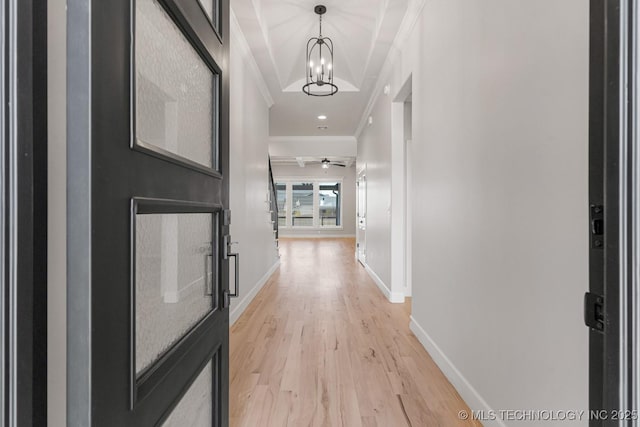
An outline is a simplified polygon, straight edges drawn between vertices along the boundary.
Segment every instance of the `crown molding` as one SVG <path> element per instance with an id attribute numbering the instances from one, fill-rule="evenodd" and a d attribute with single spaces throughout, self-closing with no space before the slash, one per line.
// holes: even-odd
<path id="1" fill-rule="evenodd" d="M 357 139 L 353 136 L 287 136 L 283 137 L 269 137 L 269 154 L 273 157 L 354 157 L 357 155 Z"/>
<path id="2" fill-rule="evenodd" d="M 354 143 L 358 141 L 355 136 L 346 135 L 344 136 L 270 136 L 269 141 L 274 143 L 283 142 L 349 142 Z"/>
<path id="3" fill-rule="evenodd" d="M 421 16 L 421 13 L 426 3 L 426 0 L 413 0 L 408 6 L 398 31 L 386 58 L 369 100 L 366 107 L 363 112 L 359 124 L 355 133 L 355 137 L 359 138 L 366 125 L 368 119 L 378 98 L 383 91 L 384 86 L 386 85 L 392 71 L 394 63 L 398 58 L 402 48 Z"/>

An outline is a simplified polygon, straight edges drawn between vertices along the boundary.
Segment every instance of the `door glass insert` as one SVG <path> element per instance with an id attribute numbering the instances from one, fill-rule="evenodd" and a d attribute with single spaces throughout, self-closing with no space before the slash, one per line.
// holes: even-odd
<path id="1" fill-rule="evenodd" d="M 213 363 L 211 360 L 204 368 L 198 376 L 162 425 L 162 427 L 181 427 L 185 426 L 194 427 L 211 427 L 213 418 Z"/>
<path id="2" fill-rule="evenodd" d="M 313 183 L 292 183 L 292 226 L 297 227 L 309 227 L 313 226 L 313 210 L 314 188 Z"/>
<path id="3" fill-rule="evenodd" d="M 218 169 L 217 147 L 218 77 L 204 61 L 156 0 L 136 0 L 135 39 L 135 144 L 177 160 L 184 159 L 207 168 Z"/>
<path id="4" fill-rule="evenodd" d="M 137 214 L 135 228 L 135 354 L 136 374 L 139 374 L 153 363 L 212 310 L 216 303 L 215 298 L 217 286 L 217 257 L 212 242 L 217 242 L 216 229 L 213 225 L 218 216 L 210 213 L 189 213 L 187 214 Z"/>

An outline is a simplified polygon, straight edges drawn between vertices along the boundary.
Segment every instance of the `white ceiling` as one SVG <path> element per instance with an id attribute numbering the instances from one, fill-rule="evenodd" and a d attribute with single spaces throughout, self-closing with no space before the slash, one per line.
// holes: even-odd
<path id="1" fill-rule="evenodd" d="M 274 103 L 270 112 L 270 135 L 275 136 L 319 136 L 354 135 L 383 64 L 406 12 L 409 0 L 231 0 L 234 13 L 265 80 Z M 308 39 L 318 35 L 318 17 L 313 10 L 316 4 L 324 4 L 328 11 L 323 17 L 323 35 L 331 37 L 334 43 L 334 77 L 340 91 L 332 97 L 309 97 L 301 92 L 305 76 L 306 43 Z M 323 114 L 329 117 L 324 121 L 317 120 L 317 116 Z M 317 129 L 321 125 L 328 126 L 326 130 Z"/>
<path id="2" fill-rule="evenodd" d="M 317 137 L 312 136 L 300 137 L 280 136 L 282 137 L 270 137 L 269 146 L 269 153 L 272 163 L 289 165 L 296 164 L 306 164 L 312 161 L 320 161 L 324 158 L 346 164 L 354 164 L 357 153 L 357 142 L 355 137 L 348 136 L 346 137 L 331 136 Z"/>
<path id="3" fill-rule="evenodd" d="M 309 156 L 297 157 L 272 157 L 270 158 L 272 165 L 277 166 L 281 165 L 284 166 L 297 166 L 303 168 L 308 167 L 321 166 L 322 160 L 326 158 L 330 162 L 344 165 L 347 167 L 351 167 L 355 166 L 355 157 L 340 157 L 336 156 L 318 157 Z"/>

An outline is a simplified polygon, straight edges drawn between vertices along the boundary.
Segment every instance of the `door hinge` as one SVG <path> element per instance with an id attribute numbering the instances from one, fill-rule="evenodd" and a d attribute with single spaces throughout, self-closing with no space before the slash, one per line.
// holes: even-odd
<path id="1" fill-rule="evenodd" d="M 590 223 L 591 249 L 604 249 L 604 207 L 600 205 L 590 205 Z"/>
<path id="2" fill-rule="evenodd" d="M 605 326 L 604 298 L 603 296 L 587 292 L 584 299 L 584 319 L 586 326 L 591 328 L 600 332 L 604 332 Z"/>

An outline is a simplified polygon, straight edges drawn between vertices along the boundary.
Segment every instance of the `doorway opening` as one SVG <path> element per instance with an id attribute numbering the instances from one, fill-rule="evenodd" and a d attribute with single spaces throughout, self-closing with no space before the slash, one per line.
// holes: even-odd
<path id="1" fill-rule="evenodd" d="M 364 266 L 366 266 L 366 223 L 367 201 L 367 190 L 366 169 L 366 165 L 357 172 L 357 218 L 356 241 L 356 259 Z"/>
<path id="2" fill-rule="evenodd" d="M 405 254 L 404 259 L 404 272 L 405 296 L 411 297 L 412 293 L 412 208 L 410 203 L 411 187 L 411 144 L 413 136 L 412 129 L 412 112 L 413 108 L 412 101 L 412 95 L 410 92 L 408 97 L 404 102 L 404 114 L 403 118 L 404 126 L 403 146 L 404 152 L 404 177 L 404 231 L 403 229 Z"/>
<path id="3" fill-rule="evenodd" d="M 392 108 L 392 160 L 392 195 L 391 204 L 392 210 L 391 233 L 392 261 L 391 266 L 393 292 L 401 293 L 406 297 L 412 297 L 411 268 L 411 217 L 411 153 L 413 103 L 412 96 L 412 78 L 410 74 L 393 99 Z"/>

